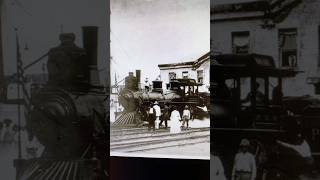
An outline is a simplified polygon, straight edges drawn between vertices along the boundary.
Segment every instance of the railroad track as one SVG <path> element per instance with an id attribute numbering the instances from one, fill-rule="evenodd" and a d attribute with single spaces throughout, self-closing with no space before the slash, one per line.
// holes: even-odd
<path id="1" fill-rule="evenodd" d="M 111 135 L 111 137 L 127 135 L 141 134 L 150 133 L 150 131 L 146 128 L 134 128 L 130 129 L 111 129 L 110 133 Z M 169 129 L 159 129 L 158 128 L 157 133 L 165 132 L 169 132 Z"/>
<path id="2" fill-rule="evenodd" d="M 152 139 L 164 137 L 169 137 L 185 135 L 192 134 L 199 132 L 205 132 L 209 130 L 209 128 L 193 128 L 195 129 L 184 130 L 180 133 L 175 134 L 171 134 L 169 129 L 162 129 L 156 131 L 156 132 L 145 130 L 147 131 L 141 131 L 141 130 L 133 132 L 127 132 L 119 133 L 115 135 L 111 135 L 110 141 L 116 143 L 120 141 L 132 141 L 136 140 L 138 141 L 146 139 Z"/>
<path id="3" fill-rule="evenodd" d="M 110 151 L 123 152 L 135 152 L 148 151 L 156 149 L 166 148 L 173 147 L 190 145 L 202 143 L 210 143 L 210 128 L 197 128 L 185 130 L 179 133 L 175 134 L 171 134 L 168 129 L 166 130 L 164 129 L 158 130 L 154 133 L 147 130 L 147 128 L 133 128 L 131 129 L 119 129 L 111 130 L 110 147 Z"/>
<path id="4" fill-rule="evenodd" d="M 36 159 L 24 160 L 16 160 L 15 163 L 18 167 L 17 174 L 17 179 L 22 180 L 93 180 L 99 178 L 107 178 L 108 175 L 104 169 L 99 169 L 99 161 L 90 159 L 84 160 L 53 160 L 37 158 Z M 97 174 L 98 172 L 103 174 Z"/>
<path id="5" fill-rule="evenodd" d="M 149 136 L 159 134 L 170 134 L 170 129 L 160 129 L 156 130 L 156 132 L 149 131 L 147 128 L 135 128 L 131 129 L 122 129 L 111 130 L 110 132 L 111 136 L 111 140 L 120 138 L 129 137 L 130 135 L 134 136 L 145 135 Z M 193 129 L 183 130 L 181 131 L 183 132 L 193 132 L 198 131 L 209 130 L 209 128 L 191 128 Z"/>

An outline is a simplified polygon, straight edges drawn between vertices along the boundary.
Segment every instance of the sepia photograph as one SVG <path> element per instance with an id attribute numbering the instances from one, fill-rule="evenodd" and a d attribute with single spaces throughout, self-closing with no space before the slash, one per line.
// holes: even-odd
<path id="1" fill-rule="evenodd" d="M 209 0 L 111 0 L 111 30 L 110 34 L 111 62 L 110 126 L 110 156 L 192 159 L 210 160 L 210 120 L 209 115 L 210 79 L 210 16 L 209 12 L 210 4 Z"/>
<path id="2" fill-rule="evenodd" d="M 109 3 L 105 1 L 74 0 L 68 1 L 29 0 L 25 1 L 15 0 L 1 0 L 0 35 L 0 167 L 1 179 L 15 180 L 87 180 L 108 179 L 109 141 L 109 94 L 109 21 Z"/>
<path id="3" fill-rule="evenodd" d="M 320 127 L 319 121 L 320 113 L 320 73 L 320 52 L 319 48 L 320 34 L 320 18 L 319 14 L 320 2 L 315 0 L 211 0 L 210 10 L 211 42 L 210 64 L 211 120 L 211 161 L 210 172 L 212 180 L 316 180 L 320 179 L 320 141 L 319 137 Z"/>

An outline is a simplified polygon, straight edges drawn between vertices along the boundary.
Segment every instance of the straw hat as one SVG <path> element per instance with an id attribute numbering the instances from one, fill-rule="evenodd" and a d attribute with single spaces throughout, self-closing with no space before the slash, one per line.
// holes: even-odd
<path id="1" fill-rule="evenodd" d="M 250 146 L 250 143 L 248 139 L 242 139 L 240 143 L 240 146 Z"/>

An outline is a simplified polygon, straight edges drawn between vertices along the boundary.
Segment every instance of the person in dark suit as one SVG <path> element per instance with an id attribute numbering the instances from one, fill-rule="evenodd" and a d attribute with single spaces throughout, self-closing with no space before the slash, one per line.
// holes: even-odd
<path id="1" fill-rule="evenodd" d="M 245 99 L 241 101 L 243 102 L 241 103 L 246 103 L 251 101 L 254 97 L 256 101 L 257 106 L 258 105 L 265 105 L 265 96 L 259 89 L 260 85 L 257 81 L 255 87 L 256 87 L 255 92 L 256 90 L 255 98 L 252 91 L 248 93 Z"/>
<path id="2" fill-rule="evenodd" d="M 154 107 L 153 109 L 153 104 L 151 103 L 149 108 L 148 115 L 148 123 L 149 121 L 148 128 L 149 132 L 150 131 L 152 127 L 153 131 L 155 131 L 155 127 L 156 113 Z"/>
<path id="3" fill-rule="evenodd" d="M 282 92 L 280 87 L 278 84 L 277 86 L 273 88 L 272 95 L 272 99 L 273 103 L 277 105 L 281 105 L 282 104 L 283 92 Z"/>
<path id="4" fill-rule="evenodd" d="M 162 125 L 163 121 L 165 122 L 165 128 L 168 128 L 167 122 L 170 118 L 170 111 L 168 106 L 166 105 L 165 104 L 163 112 L 162 117 L 159 124 L 159 129 Z"/>

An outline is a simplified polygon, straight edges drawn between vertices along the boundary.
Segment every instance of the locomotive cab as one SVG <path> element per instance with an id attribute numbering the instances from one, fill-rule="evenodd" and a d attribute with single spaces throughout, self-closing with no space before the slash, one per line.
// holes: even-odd
<path id="1" fill-rule="evenodd" d="M 200 83 L 197 83 L 195 79 L 172 79 L 169 84 L 169 89 L 172 91 L 176 92 L 180 97 L 171 102 L 171 104 L 184 104 L 182 105 L 181 106 L 181 112 L 183 109 L 184 105 L 188 104 L 195 115 L 195 116 L 200 118 L 201 119 L 205 117 L 206 117 L 208 112 L 198 107 L 207 107 L 209 106 L 209 102 L 206 97 L 207 97 L 205 93 L 199 93 L 199 86 L 200 86 L 204 85 Z"/>
<path id="2" fill-rule="evenodd" d="M 156 80 L 154 81 L 152 81 L 152 85 L 153 83 L 152 88 L 153 86 L 152 91 L 153 92 L 163 93 L 162 85 L 162 81 Z"/>
<path id="3" fill-rule="evenodd" d="M 182 96 L 186 97 L 187 96 L 197 96 L 199 94 L 198 90 L 199 86 L 202 86 L 202 84 L 198 83 L 193 79 L 172 79 L 170 83 L 169 84 L 170 90 L 177 91 L 178 94 L 179 92 Z"/>

